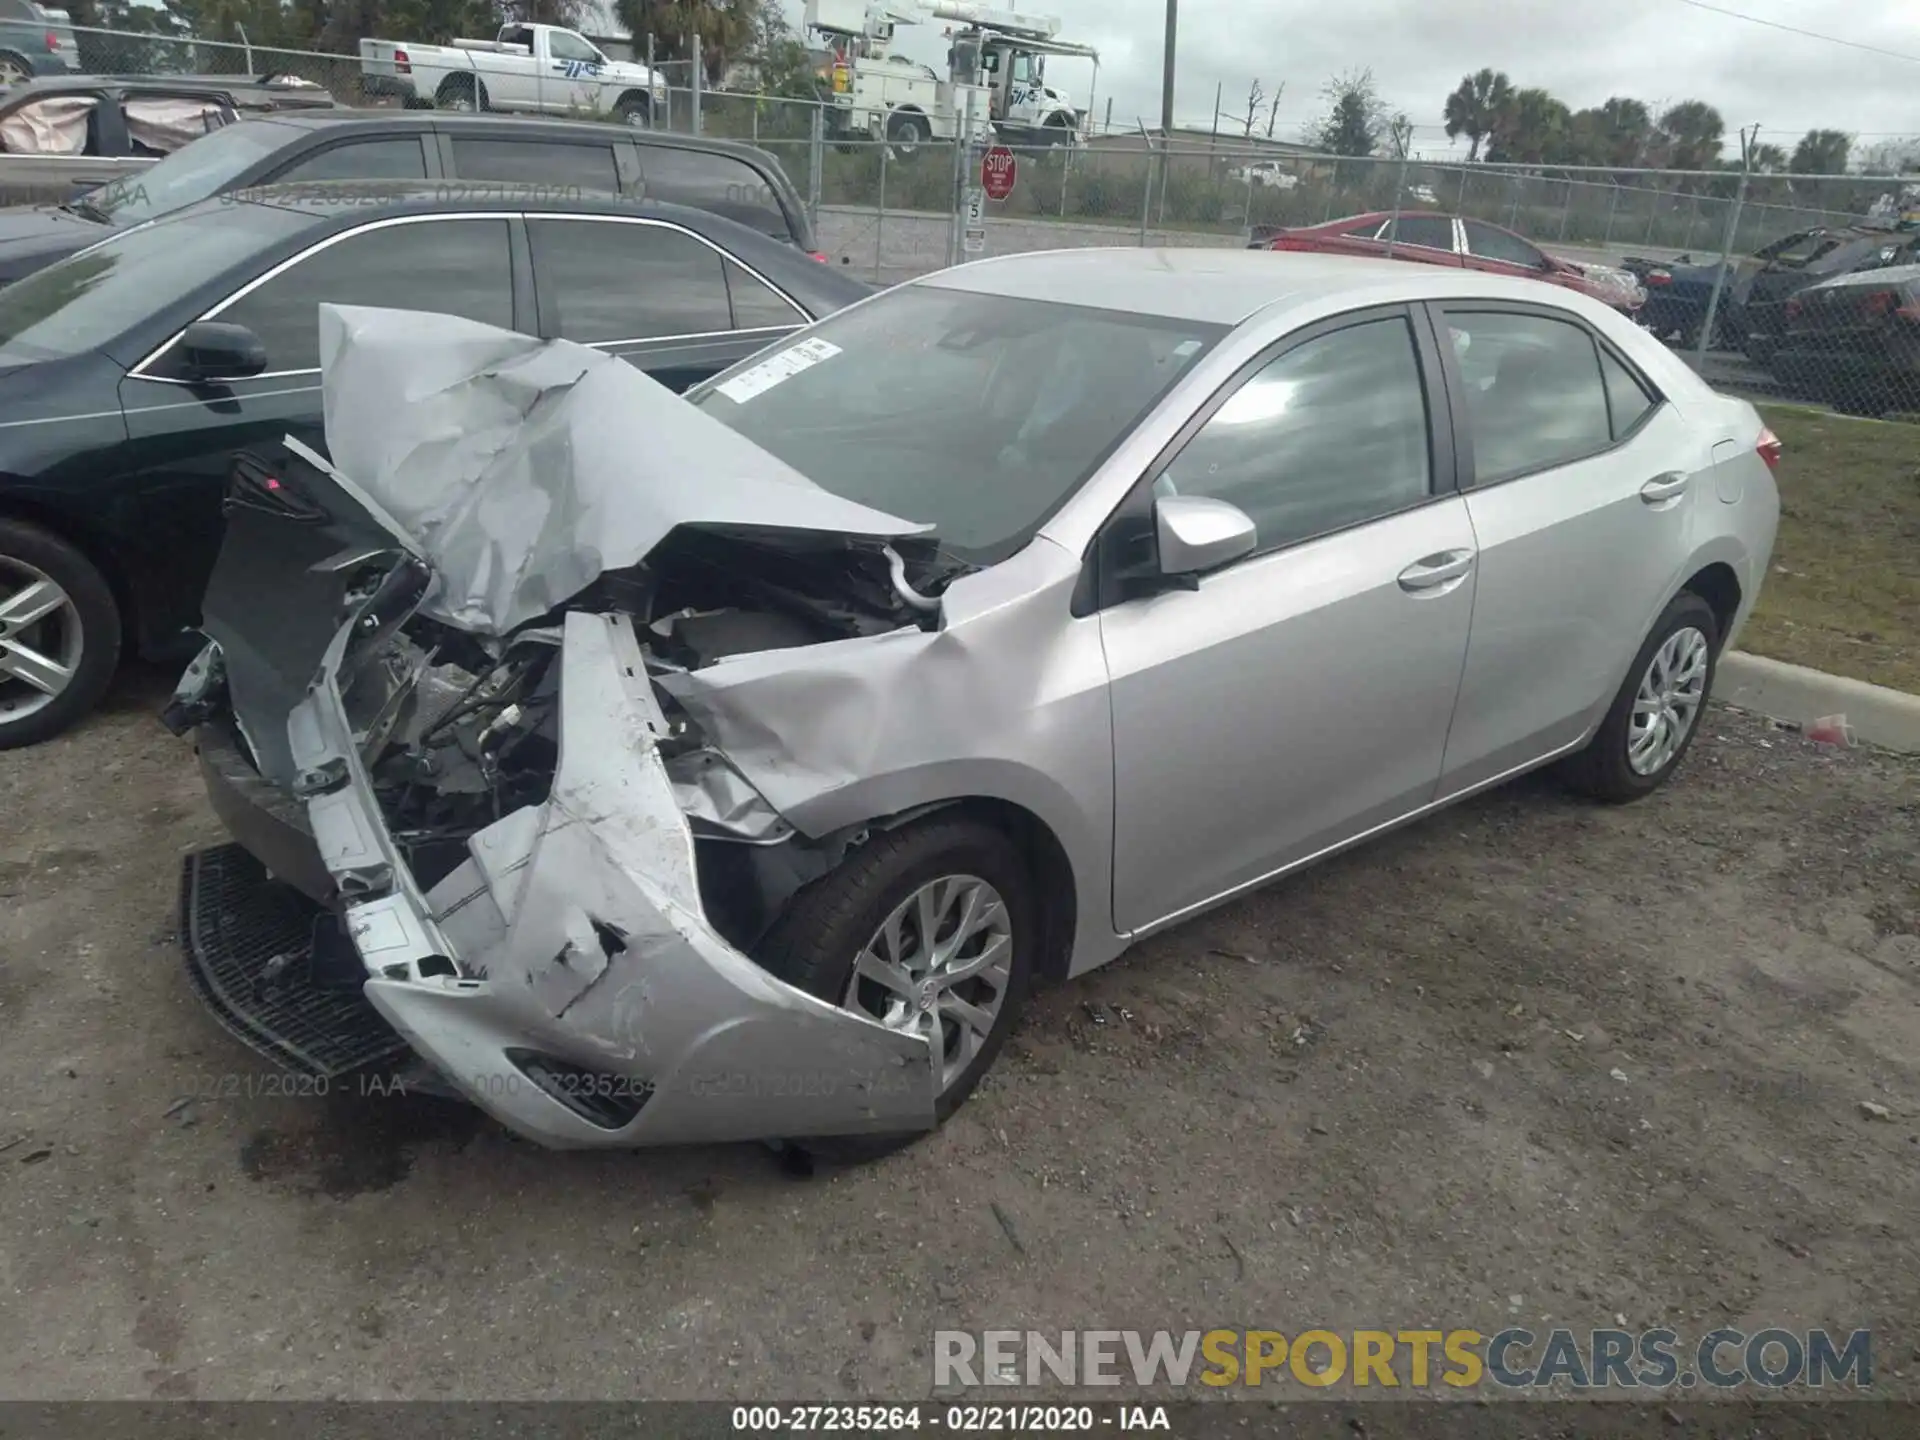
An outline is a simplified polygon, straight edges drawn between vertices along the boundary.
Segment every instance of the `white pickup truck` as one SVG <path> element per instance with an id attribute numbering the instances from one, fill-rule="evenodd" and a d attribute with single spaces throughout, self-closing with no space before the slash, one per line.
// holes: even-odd
<path id="1" fill-rule="evenodd" d="M 360 41 L 364 90 L 371 96 L 391 96 L 412 107 L 550 114 L 610 113 L 631 124 L 649 125 L 656 107 L 664 111 L 667 103 L 666 81 L 644 65 L 612 61 L 576 31 L 543 24 L 503 25 L 494 41 L 457 39 L 449 46 L 368 38 Z"/>

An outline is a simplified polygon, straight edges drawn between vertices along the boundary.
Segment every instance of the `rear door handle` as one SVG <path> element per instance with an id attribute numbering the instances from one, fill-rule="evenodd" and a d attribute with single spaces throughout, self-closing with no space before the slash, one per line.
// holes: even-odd
<path id="1" fill-rule="evenodd" d="M 1451 589 L 1469 573 L 1476 558 L 1473 550 L 1451 550 L 1427 556 L 1405 568 L 1397 577 L 1400 588 L 1410 593 L 1430 593 Z"/>
<path id="2" fill-rule="evenodd" d="M 1644 502 L 1650 505 L 1660 505 L 1680 497 L 1688 488 L 1691 476 L 1683 472 L 1669 472 L 1649 480 L 1641 487 L 1640 494 Z"/>

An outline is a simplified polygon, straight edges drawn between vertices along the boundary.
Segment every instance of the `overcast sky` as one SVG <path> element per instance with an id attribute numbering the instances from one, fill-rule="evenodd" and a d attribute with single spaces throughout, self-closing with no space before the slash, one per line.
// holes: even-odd
<path id="1" fill-rule="evenodd" d="M 1713 0 L 1726 8 L 1915 57 L 1903 60 L 1793 35 L 1668 0 L 1426 0 L 1179 0 L 1176 123 L 1208 127 L 1218 84 L 1228 116 L 1245 114 L 1249 85 L 1257 76 L 1270 94 L 1283 81 L 1275 136 L 1293 140 L 1322 110 L 1320 92 L 1330 75 L 1354 66 L 1371 66 L 1383 100 L 1416 122 L 1415 151 L 1438 155 L 1449 149 L 1442 122 L 1443 101 L 1465 73 L 1487 66 L 1506 71 L 1516 86 L 1541 85 L 1576 109 L 1625 93 L 1654 106 L 1690 97 L 1716 105 L 1730 133 L 1758 122 L 1763 139 L 1787 148 L 1810 127 L 1844 129 L 1868 145 L 1893 137 L 1920 137 L 1920 4 L 1910 0 Z M 1158 120 L 1165 0 L 999 0 L 1013 9 L 1062 17 L 1062 36 L 1101 49 L 1096 111 L 1103 116 L 1111 96 L 1115 124 Z M 901 27 L 900 49 L 930 64 L 943 64 L 946 48 L 939 26 Z M 1095 78 L 1088 62 L 1053 61 L 1048 82 L 1084 98 Z"/>

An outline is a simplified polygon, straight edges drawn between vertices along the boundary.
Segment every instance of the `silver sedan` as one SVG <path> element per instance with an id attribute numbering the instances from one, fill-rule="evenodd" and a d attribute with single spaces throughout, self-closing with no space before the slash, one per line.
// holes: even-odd
<path id="1" fill-rule="evenodd" d="M 899 1145 L 951 1115 L 994 1061 L 1031 986 L 1104 965 L 1141 938 L 1385 830 L 1549 762 L 1581 793 L 1612 803 L 1647 796 L 1684 760 L 1722 655 L 1755 604 L 1775 535 L 1777 442 L 1748 403 L 1718 395 L 1634 323 L 1573 292 L 1479 274 L 1303 254 L 1124 250 L 1032 254 L 966 265 L 874 296 L 679 398 L 595 350 L 400 312 L 322 310 L 330 457 L 299 451 L 275 471 L 275 496 L 237 504 L 206 609 L 211 642 L 174 701 L 238 846 L 189 861 L 186 936 L 198 987 L 233 1031 L 288 1064 L 326 1072 L 397 1055 L 540 1143 L 566 1147 L 761 1138 L 857 1157 Z M 309 896 L 283 944 L 265 936 L 270 888 Z"/>

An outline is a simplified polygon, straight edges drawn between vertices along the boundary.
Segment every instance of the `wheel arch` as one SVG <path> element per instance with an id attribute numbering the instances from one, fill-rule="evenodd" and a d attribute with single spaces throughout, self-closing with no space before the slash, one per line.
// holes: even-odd
<path id="1" fill-rule="evenodd" d="M 146 649 L 145 636 L 141 627 L 142 611 L 130 573 L 106 536 L 79 518 L 59 508 L 9 494 L 0 494 L 0 520 L 10 520 L 37 526 L 75 548 L 101 574 L 113 596 L 119 614 L 122 635 L 135 651 Z"/>
<path id="2" fill-rule="evenodd" d="M 1732 633 L 1732 628 L 1740 612 L 1743 594 L 1739 579 L 1733 567 L 1726 560 L 1713 560 L 1697 568 L 1680 587 L 1681 592 L 1693 593 L 1706 601 L 1714 612 L 1723 651 Z"/>

